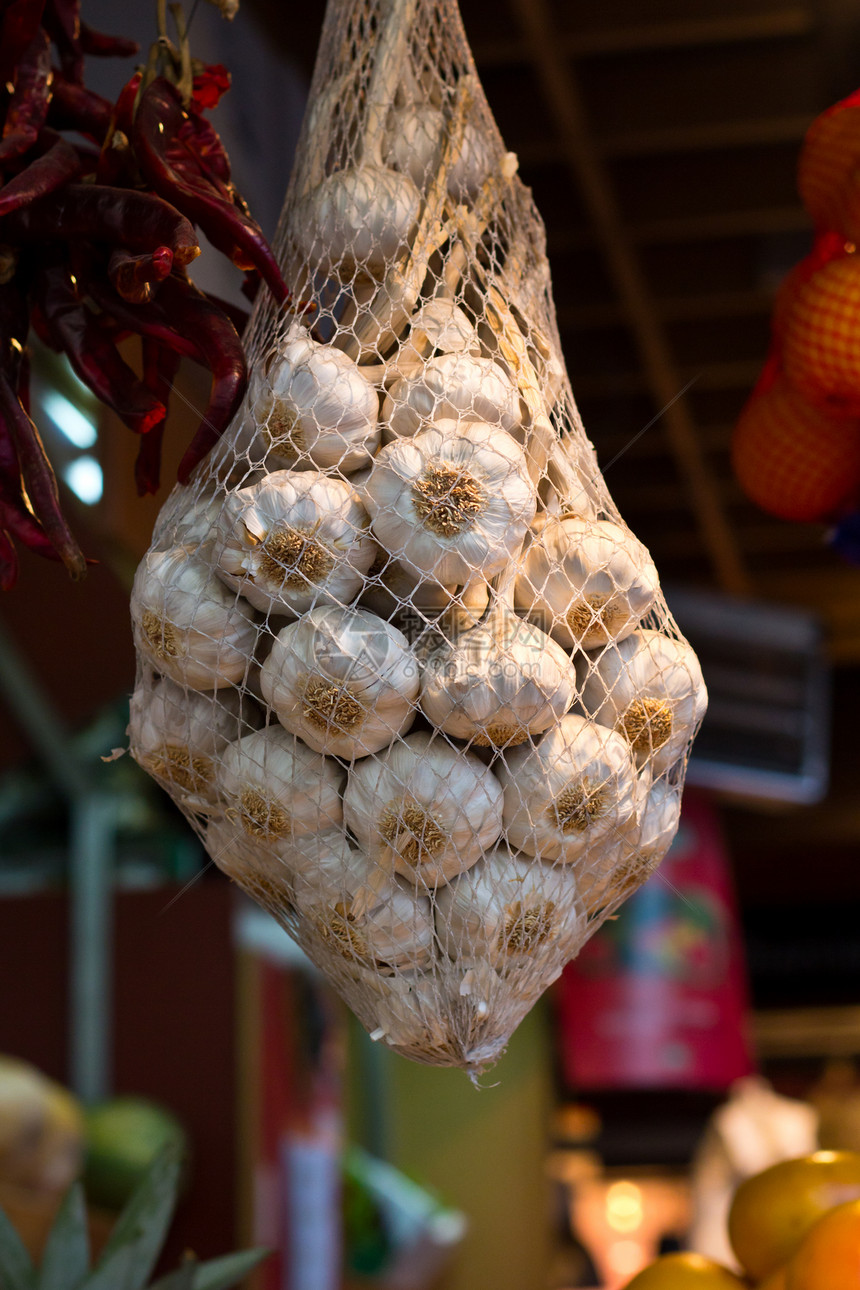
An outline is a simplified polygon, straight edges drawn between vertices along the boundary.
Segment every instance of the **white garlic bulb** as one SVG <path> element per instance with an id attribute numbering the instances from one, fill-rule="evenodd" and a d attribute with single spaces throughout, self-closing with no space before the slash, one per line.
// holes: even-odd
<path id="1" fill-rule="evenodd" d="M 260 674 L 261 691 L 282 725 L 317 751 L 345 758 L 364 757 L 386 746 L 414 723 L 419 682 L 418 663 L 404 635 L 399 630 L 365 609 L 319 606 L 282 630 L 277 636 Z"/>
<path id="2" fill-rule="evenodd" d="M 431 724 L 454 737 L 471 741 L 475 746 L 512 747 L 553 726 L 573 704 L 577 694 L 576 671 L 566 653 L 539 628 L 518 618 L 502 601 L 477 624 L 448 637 L 446 619 L 441 620 L 438 638 L 422 658 L 421 707 Z"/>
<path id="3" fill-rule="evenodd" d="M 380 1041 L 420 1060 L 432 1063 L 435 1055 L 453 1057 L 456 1049 L 450 1031 L 450 1011 L 446 997 L 435 974 L 421 973 L 408 976 L 387 977 L 365 971 L 359 979 L 366 996 L 366 1006 L 360 1009 L 371 1039 Z"/>
<path id="4" fill-rule="evenodd" d="M 251 487 L 228 496 L 221 514 L 213 551 L 220 577 L 258 609 L 273 614 L 303 613 L 317 601 L 347 603 L 357 595 L 376 554 L 376 546 L 368 530 L 368 515 L 354 490 L 343 480 L 313 471 L 275 471 Z"/>
<path id="5" fill-rule="evenodd" d="M 292 872 L 282 855 L 284 840 L 270 838 L 266 847 L 261 847 L 235 818 L 210 819 L 205 836 L 206 850 L 215 865 L 250 896 L 266 908 L 274 917 L 281 920 L 293 912 L 293 891 Z"/>
<path id="6" fill-rule="evenodd" d="M 524 746 L 506 752 L 496 772 L 504 789 L 504 829 L 509 845 L 545 860 L 572 863 L 583 860 L 587 866 L 602 869 L 612 863 L 611 848 L 638 826 L 636 773 L 628 745 L 621 736 L 576 714 L 568 714 L 533 747 Z"/>
<path id="7" fill-rule="evenodd" d="M 372 867 L 366 856 L 350 845 L 346 837 L 339 846 L 319 846 L 316 866 L 313 872 L 307 869 L 295 881 L 295 909 L 327 950 L 334 952 L 352 965 L 374 968 L 382 972 L 422 969 L 430 965 L 434 949 L 434 925 L 429 897 L 387 874 L 382 882 L 375 882 L 370 906 L 358 917 L 352 910 L 356 895 L 367 889 Z"/>
<path id="8" fill-rule="evenodd" d="M 216 521 L 224 502 L 223 489 L 215 492 L 177 484 L 164 504 L 159 514 L 153 534 L 152 550 L 165 550 L 179 546 L 197 550 L 202 546 L 211 541 Z"/>
<path id="9" fill-rule="evenodd" d="M 584 883 L 583 894 L 589 914 L 626 899 L 655 872 L 669 849 L 678 829 L 681 809 L 681 789 L 662 778 L 651 784 L 650 771 L 641 772 L 646 781 L 639 828 L 627 839 L 611 872 L 590 883 Z"/>
<path id="10" fill-rule="evenodd" d="M 383 153 L 387 164 L 408 175 L 420 190 L 425 190 L 436 173 L 446 124 L 441 110 L 428 103 L 410 103 L 392 112 Z M 491 159 L 488 141 L 476 124 L 467 122 L 464 129 L 460 154 L 454 158 L 447 174 L 447 187 L 450 197 L 457 202 L 463 202 L 475 196 L 490 169 Z"/>
<path id="11" fill-rule="evenodd" d="M 336 348 L 314 341 L 305 327 L 293 326 L 279 349 L 253 372 L 249 390 L 249 410 L 269 445 L 267 464 L 270 470 L 293 467 L 300 462 L 347 472 L 366 464 L 380 443 L 378 394 L 351 358 Z"/>
<path id="12" fill-rule="evenodd" d="M 301 255 L 323 273 L 335 273 L 345 280 L 358 270 L 379 278 L 390 263 L 404 251 L 416 226 L 421 206 L 421 196 L 410 176 L 369 161 L 358 166 L 338 171 L 327 177 L 303 199 L 292 223 Z"/>
<path id="13" fill-rule="evenodd" d="M 144 674 L 130 699 L 129 750 L 136 761 L 155 778 L 164 781 L 170 792 L 190 811 L 209 811 L 215 804 L 215 772 L 220 755 L 227 744 L 262 725 L 262 714 L 253 701 L 232 687 L 211 692 L 188 691 L 168 678 Z"/>
<path id="14" fill-rule="evenodd" d="M 381 414 L 383 438 L 387 443 L 398 437 L 413 435 L 428 422 L 471 420 L 485 422 L 522 437 L 522 412 L 517 388 L 501 367 L 491 359 L 454 351 L 429 359 L 413 374 L 400 377 L 393 382 L 384 400 Z"/>
<path id="15" fill-rule="evenodd" d="M 535 957 L 566 962 L 576 954 L 586 938 L 586 919 L 576 874 L 570 866 L 551 866 L 531 857 L 513 856 L 506 847 L 498 847 L 436 894 L 436 927 L 440 945 L 450 957 L 469 967 L 471 961 L 487 964 L 503 974 L 508 967 Z"/>
<path id="16" fill-rule="evenodd" d="M 433 355 L 468 354 L 479 358 L 481 354 L 480 340 L 476 328 L 461 308 L 451 300 L 440 297 L 425 301 L 411 317 L 408 335 L 387 365 L 385 377 L 387 384 L 392 384 L 400 378 L 422 371 L 426 359 Z"/>
<path id="17" fill-rule="evenodd" d="M 389 621 L 396 613 L 409 619 L 412 627 L 418 629 L 453 606 L 464 609 L 473 624 L 486 609 L 489 599 L 489 585 L 481 578 L 465 587 L 450 586 L 445 587 L 436 582 L 419 578 L 381 550 L 369 572 L 359 602 L 360 606 Z"/>
<path id="18" fill-rule="evenodd" d="M 343 773 L 338 763 L 311 750 L 279 726 L 270 726 L 230 744 L 223 752 L 216 781 L 218 796 L 229 818 L 238 821 L 250 837 L 267 846 L 289 838 L 340 827 L 343 818 L 341 795 Z"/>
<path id="19" fill-rule="evenodd" d="M 651 608 L 659 591 L 658 573 L 644 545 L 628 531 L 610 521 L 546 516 L 533 526 L 521 563 L 515 586 L 515 605 L 563 646 L 592 649 L 631 634 Z"/>
<path id="20" fill-rule="evenodd" d="M 165 551 L 147 553 L 136 572 L 131 597 L 131 615 L 136 648 L 156 670 L 181 685 L 204 691 L 242 682 L 252 661 L 258 631 L 250 609 L 225 587 L 191 548 L 182 546 Z"/>
<path id="21" fill-rule="evenodd" d="M 443 585 L 466 585 L 478 575 L 488 578 L 501 570 L 519 550 L 536 508 L 535 492 L 528 475 L 524 453 L 507 433 L 480 422 L 458 424 L 444 421 L 408 439 L 398 440 L 379 451 L 364 491 L 375 536 L 383 547 L 418 578 L 430 578 Z"/>
<path id="22" fill-rule="evenodd" d="M 592 660 L 579 662 L 583 707 L 598 723 L 616 730 L 625 737 L 639 765 L 649 764 L 655 777 L 667 770 L 684 754 L 704 715 L 707 705 L 707 694 L 698 659 L 688 644 L 651 629 L 641 629 L 615 645 L 606 648 Z"/>
<path id="23" fill-rule="evenodd" d="M 344 820 L 369 856 L 384 872 L 394 872 L 432 888 L 471 866 L 501 835 L 502 786 L 474 754 L 459 752 L 439 738 L 417 732 L 394 744 L 383 757 L 361 760 L 351 768 L 344 798 Z"/>

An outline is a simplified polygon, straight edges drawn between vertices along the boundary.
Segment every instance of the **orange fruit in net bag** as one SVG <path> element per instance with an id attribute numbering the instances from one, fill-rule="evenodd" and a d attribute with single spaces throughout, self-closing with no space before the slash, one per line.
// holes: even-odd
<path id="1" fill-rule="evenodd" d="M 856 1290 L 860 1285 L 860 1199 L 836 1206 L 825 1214 L 810 1228 L 787 1267 L 785 1282 L 786 1290 Z"/>
<path id="2" fill-rule="evenodd" d="M 835 229 L 851 238 L 860 233 L 860 188 L 857 183 L 856 171 L 860 156 L 860 102 L 856 93 L 834 105 L 815 119 L 807 131 L 798 162 L 797 183 L 801 199 L 817 226 Z"/>
<path id="3" fill-rule="evenodd" d="M 623 1290 L 745 1290 L 745 1283 L 726 1267 L 703 1255 L 691 1252 L 681 1252 L 662 1256 L 641 1271 L 625 1286 Z"/>
<path id="4" fill-rule="evenodd" d="M 825 1213 L 841 1203 L 860 1198 L 860 1154 L 848 1151 L 821 1151 L 808 1156 L 780 1162 L 743 1182 L 736 1191 L 728 1214 L 728 1235 L 735 1257 L 754 1282 L 773 1274 L 794 1255 L 806 1234 Z M 789 1279 L 785 1290 L 794 1290 Z M 852 1289 L 860 1288 L 860 1277 Z"/>
<path id="5" fill-rule="evenodd" d="M 732 443 L 732 465 L 740 486 L 751 500 L 764 511 L 783 519 L 806 523 L 829 517 L 852 500 L 860 488 L 860 421 L 835 417 L 812 405 L 780 378 L 768 389 L 754 395 L 745 403 L 735 427 Z"/>
<path id="6" fill-rule="evenodd" d="M 860 255 L 848 254 L 831 260 L 816 271 L 792 293 L 791 303 L 782 320 L 782 354 L 785 373 L 791 383 L 813 402 L 827 405 L 832 411 L 852 415 L 860 411 Z"/>

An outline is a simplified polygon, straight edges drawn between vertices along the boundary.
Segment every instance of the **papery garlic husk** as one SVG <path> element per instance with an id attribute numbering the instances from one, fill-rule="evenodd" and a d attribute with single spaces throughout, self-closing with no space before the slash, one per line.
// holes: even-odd
<path id="1" fill-rule="evenodd" d="M 551 866 L 531 857 L 513 856 L 506 847 L 497 847 L 466 873 L 459 876 L 436 894 L 436 929 L 441 948 L 466 969 L 473 961 L 489 964 L 503 975 L 510 966 L 535 960 L 543 971 L 544 962 L 569 962 L 586 939 L 586 917 L 577 876 L 571 866 Z"/>
<path id="2" fill-rule="evenodd" d="M 223 753 L 216 781 L 218 798 L 227 816 L 240 824 L 251 839 L 266 847 L 302 835 L 341 827 L 343 816 L 341 795 L 343 772 L 339 764 L 313 751 L 280 726 L 270 726 L 228 745 Z"/>
<path id="3" fill-rule="evenodd" d="M 303 198 L 293 223 L 299 250 L 304 258 L 324 273 L 333 273 L 346 280 L 358 271 L 380 278 L 390 263 L 405 250 L 417 223 L 421 206 L 421 195 L 410 176 L 371 162 L 331 174 Z"/>
<path id="4" fill-rule="evenodd" d="M 281 347 L 253 372 L 249 390 L 249 408 L 268 445 L 267 466 L 271 471 L 303 464 L 347 472 L 367 464 L 380 441 L 378 394 L 351 358 L 338 349 L 313 340 L 305 327 L 293 326 Z"/>
<path id="5" fill-rule="evenodd" d="M 442 422 L 408 439 L 399 440 L 380 450 L 364 492 L 374 534 L 381 545 L 417 578 L 430 578 L 443 585 L 466 585 L 478 576 L 489 578 L 502 569 L 516 555 L 535 512 L 536 500 L 522 449 L 504 431 L 481 422 Z"/>
<path id="6" fill-rule="evenodd" d="M 228 496 L 219 520 L 213 552 L 220 577 L 260 611 L 276 614 L 301 614 L 318 602 L 348 603 L 357 595 L 378 551 L 368 529 L 368 516 L 357 494 L 346 481 L 314 471 L 275 471 L 253 486 Z"/>
<path id="7" fill-rule="evenodd" d="M 357 762 L 350 771 L 344 799 L 344 821 L 374 863 L 385 872 L 393 871 L 430 889 L 447 881 L 476 862 L 484 851 L 498 839 L 502 826 L 502 786 L 474 754 L 456 751 L 441 738 L 418 732 L 396 742 L 383 756 Z"/>
<path id="8" fill-rule="evenodd" d="M 654 874 L 669 849 L 678 829 L 681 810 L 681 789 L 662 777 L 652 784 L 647 769 L 643 773 L 650 786 L 644 797 L 639 828 L 625 842 L 620 851 L 618 861 L 611 873 L 604 878 L 585 887 L 583 894 L 589 914 L 609 906 L 615 906 L 627 898 Z"/>
<path id="9" fill-rule="evenodd" d="M 198 488 L 176 484 L 162 507 L 154 530 L 151 550 L 167 550 L 181 545 L 202 555 L 200 548 L 211 542 L 217 520 L 224 503 L 224 490 L 200 492 Z"/>
<path id="10" fill-rule="evenodd" d="M 707 694 L 698 659 L 688 643 L 650 629 L 640 629 L 616 645 L 607 647 L 591 659 L 578 661 L 583 707 L 598 723 L 618 731 L 627 741 L 639 765 L 649 765 L 655 778 L 674 765 L 685 753 L 706 711 Z"/>
<path id="11" fill-rule="evenodd" d="M 472 745 L 499 748 L 515 746 L 553 726 L 572 706 L 577 696 L 576 670 L 564 650 L 537 627 L 521 620 L 501 602 L 477 625 L 448 637 L 444 618 L 441 622 L 437 640 L 422 657 L 421 707 L 429 722 L 453 737 L 471 741 Z"/>
<path id="12" fill-rule="evenodd" d="M 260 675 L 261 690 L 281 724 L 315 750 L 347 759 L 366 756 L 387 746 L 397 735 L 405 733 L 414 722 L 419 684 L 419 665 L 404 634 L 368 610 L 321 605 L 283 629 L 277 636 Z"/>
<path id="13" fill-rule="evenodd" d="M 308 867 L 295 881 L 295 906 L 298 916 L 306 922 L 305 937 L 313 957 L 314 942 L 320 942 L 323 952 L 340 956 L 351 966 L 370 967 L 383 972 L 424 969 L 431 963 L 434 951 L 434 925 L 429 895 L 408 887 L 401 880 L 389 875 L 374 883 L 372 901 L 359 917 L 352 911 L 356 896 L 369 888 L 373 866 L 366 856 L 346 841 L 341 845 L 320 847 L 316 867 L 312 873 Z"/>
<path id="14" fill-rule="evenodd" d="M 408 174 L 418 188 L 424 192 L 436 173 L 446 125 L 444 113 L 429 103 L 411 103 L 392 111 L 383 155 L 386 163 L 402 173 Z M 489 172 L 491 163 L 490 149 L 484 135 L 473 122 L 466 122 L 463 134 L 462 149 L 448 170 L 447 187 L 450 197 L 458 203 L 474 197 Z"/>
<path id="15" fill-rule="evenodd" d="M 428 622 L 436 618 L 453 606 L 462 608 L 470 619 L 469 626 L 477 621 L 488 605 L 490 592 L 488 584 L 481 578 L 463 587 L 451 586 L 445 587 L 436 582 L 418 578 L 382 549 L 370 569 L 359 601 L 360 606 L 387 620 L 406 618 L 407 625 L 397 621 L 411 640 L 416 631 L 421 632 Z"/>
<path id="16" fill-rule="evenodd" d="M 407 337 L 387 365 L 385 380 L 389 385 L 401 378 L 423 370 L 426 359 L 432 355 L 467 354 L 477 358 L 481 356 L 480 340 L 476 328 L 461 308 L 448 298 L 434 298 L 423 303 L 412 316 Z"/>
<path id="17" fill-rule="evenodd" d="M 167 678 L 144 673 L 130 699 L 129 750 L 136 761 L 151 775 L 162 782 L 187 810 L 210 812 L 215 806 L 215 777 L 219 757 L 226 745 L 263 725 L 263 715 L 252 699 L 232 687 L 211 692 L 189 691 Z"/>
<path id="18" fill-rule="evenodd" d="M 638 802 L 636 772 L 628 744 L 621 736 L 581 716 L 569 713 L 533 746 L 524 745 L 505 753 L 495 769 L 504 790 L 504 828 L 509 845 L 542 859 L 570 864 L 582 862 L 581 872 L 606 870 L 613 862 L 613 851 L 620 839 L 638 827 Z"/>
<path id="19" fill-rule="evenodd" d="M 383 439 L 388 442 L 399 437 L 412 436 L 428 422 L 470 420 L 483 422 L 517 434 L 521 442 L 523 417 L 518 389 L 500 366 L 488 358 L 476 357 L 466 353 L 447 353 L 429 359 L 414 374 L 400 377 L 392 383 L 383 402 L 381 415 Z"/>
<path id="20" fill-rule="evenodd" d="M 207 852 L 215 865 L 244 891 L 280 921 L 293 914 L 293 870 L 284 858 L 291 846 L 291 839 L 270 839 L 265 847 L 260 846 L 235 818 L 215 818 L 208 823 L 204 839 Z M 343 834 L 330 832 L 324 836 L 341 838 Z"/>
<path id="21" fill-rule="evenodd" d="M 643 544 L 629 531 L 609 521 L 547 516 L 534 525 L 522 556 L 515 588 L 515 606 L 566 648 L 592 649 L 631 634 L 653 605 L 659 591 L 659 580 L 656 568 Z"/>
<path id="22" fill-rule="evenodd" d="M 136 648 L 156 670 L 181 685 L 200 690 L 210 690 L 242 682 L 252 661 L 257 637 L 256 619 L 245 603 L 223 585 L 192 547 L 179 547 L 164 551 L 150 551 L 137 568 L 131 596 L 131 615 Z"/>

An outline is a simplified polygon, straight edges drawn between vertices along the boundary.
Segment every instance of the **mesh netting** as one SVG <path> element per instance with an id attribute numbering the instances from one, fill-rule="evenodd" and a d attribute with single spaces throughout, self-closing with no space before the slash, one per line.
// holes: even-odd
<path id="1" fill-rule="evenodd" d="M 499 1057 L 518 1022 L 594 930 L 658 865 L 676 831 L 687 752 L 707 702 L 699 665 L 668 614 L 653 562 L 617 513 L 580 422 L 559 349 L 542 223 L 494 124 L 478 81 L 454 0 L 330 0 L 299 152 L 274 246 L 297 305 L 285 311 L 260 298 L 249 331 L 250 386 L 240 413 L 189 486 L 173 489 L 136 579 L 131 608 L 139 663 L 130 730 L 132 752 L 183 809 L 218 866 L 286 926 L 375 1037 L 413 1060 L 480 1071 Z"/>

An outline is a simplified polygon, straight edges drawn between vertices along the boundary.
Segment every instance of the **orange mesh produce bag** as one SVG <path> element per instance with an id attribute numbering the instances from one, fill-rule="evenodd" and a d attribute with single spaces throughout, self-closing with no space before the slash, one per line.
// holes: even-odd
<path id="1" fill-rule="evenodd" d="M 314 309 L 279 310 L 261 295 L 249 329 L 250 386 L 240 414 L 191 482 L 170 495 L 136 579 L 131 612 L 140 665 L 130 728 L 132 752 L 183 808 L 217 864 L 279 920 L 332 982 L 374 1038 L 415 1060 L 481 1072 L 501 1055 L 515 1026 L 592 932 L 659 863 L 676 830 L 688 749 L 707 702 L 698 662 L 666 611 L 653 562 L 614 508 L 577 413 L 559 347 L 542 223 L 491 118 L 453 0 L 332 0 L 327 12 L 306 119 L 274 247 L 294 297 Z"/>

